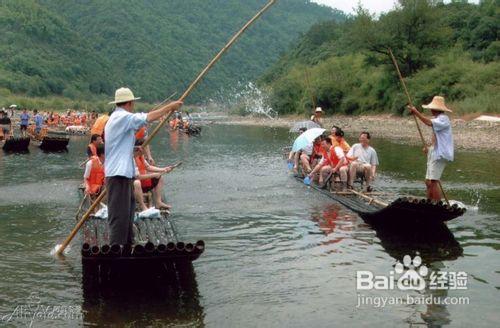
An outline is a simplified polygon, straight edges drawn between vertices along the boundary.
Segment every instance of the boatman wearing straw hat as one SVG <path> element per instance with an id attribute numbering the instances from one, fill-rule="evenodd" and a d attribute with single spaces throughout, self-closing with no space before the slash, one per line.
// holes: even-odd
<path id="1" fill-rule="evenodd" d="M 173 111 L 181 108 L 182 102 L 176 101 L 148 113 L 134 113 L 134 103 L 137 99 L 129 88 L 120 88 L 115 91 L 115 100 L 109 104 L 117 104 L 105 127 L 106 144 L 105 151 L 105 166 L 106 186 L 108 193 L 108 219 L 110 230 L 110 244 L 128 245 L 132 244 L 133 232 L 132 228 L 135 208 L 134 188 L 133 186 L 135 171 L 133 154 L 136 131 L 149 122 L 156 121 Z"/>
<path id="2" fill-rule="evenodd" d="M 441 200 L 441 191 L 439 186 L 439 182 L 442 174 L 447 163 L 453 161 L 454 157 L 454 149 L 452 131 L 450 119 L 445 113 L 453 111 L 446 107 L 444 98 L 440 96 L 435 96 L 430 104 L 422 105 L 423 108 L 431 110 L 433 118 L 427 118 L 414 107 L 409 105 L 410 112 L 418 118 L 425 124 L 433 128 L 433 135 L 431 147 L 423 149 L 427 152 L 427 167 L 426 176 L 427 198 L 434 200 Z"/>
<path id="3" fill-rule="evenodd" d="M 320 126 L 321 128 L 322 126 L 322 122 L 321 118 L 323 113 L 323 111 L 321 107 L 316 107 L 314 114 L 311 116 L 310 120 L 314 122 Z"/>

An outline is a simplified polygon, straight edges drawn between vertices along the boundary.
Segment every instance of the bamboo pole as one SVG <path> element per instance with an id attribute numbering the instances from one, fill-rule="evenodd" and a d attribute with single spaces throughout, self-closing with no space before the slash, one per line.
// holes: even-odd
<path id="1" fill-rule="evenodd" d="M 410 106 L 414 107 L 413 103 L 407 88 L 406 84 L 399 68 L 399 66 L 393 53 L 391 49 L 389 47 L 388 50 L 393 63 L 396 69 L 399 78 L 404 90 L 409 102 Z M 428 148 L 426 143 L 424 137 L 417 119 L 414 114 L 413 116 L 416 125 L 423 145 L 427 153 L 428 149 Z M 443 188 L 440 180 L 437 180 L 438 182 L 439 187 L 447 204 L 450 205 L 450 203 L 446 194 Z"/>
<path id="2" fill-rule="evenodd" d="M 310 93 L 312 104 L 313 111 L 316 107 L 316 102 L 314 93 L 312 88 L 311 87 L 310 80 L 310 76 L 309 72 L 307 68 L 305 68 L 305 80 Z"/>
<path id="3" fill-rule="evenodd" d="M 199 74 L 195 79 L 189 86 L 178 100 L 183 102 L 196 86 L 221 57 L 249 27 L 266 11 L 277 1 L 275 0 L 270 0 L 263 8 L 242 27 L 228 42 L 217 54 L 203 70 Z M 152 139 L 159 131 L 163 126 L 172 114 L 174 111 L 170 111 L 160 122 L 145 141 L 143 146 L 148 145 Z"/>
<path id="4" fill-rule="evenodd" d="M 194 89 L 195 87 L 222 56 L 235 42 L 243 33 L 246 30 L 267 10 L 277 1 L 275 0 L 270 0 L 264 7 L 241 28 L 228 42 L 199 74 L 195 79 L 188 87 L 179 99 L 179 101 L 184 101 L 187 97 Z M 98 197 L 91 206 L 65 240 L 58 248 L 55 253 L 57 255 L 61 255 L 74 237 L 78 231 L 88 218 L 95 208 L 104 197 L 106 193 L 106 188 L 104 188 Z M 150 144 L 150 143 L 171 115 L 172 115 L 173 111 L 172 109 L 160 122 L 142 145 L 144 147 Z M 169 105 L 160 106 L 162 109 Z"/>
<path id="5" fill-rule="evenodd" d="M 370 205 L 372 203 L 374 203 L 381 206 L 386 207 L 388 206 L 388 204 L 384 202 L 378 200 L 372 197 L 370 197 L 364 194 L 353 189 L 351 189 L 348 191 L 369 201 Z"/>

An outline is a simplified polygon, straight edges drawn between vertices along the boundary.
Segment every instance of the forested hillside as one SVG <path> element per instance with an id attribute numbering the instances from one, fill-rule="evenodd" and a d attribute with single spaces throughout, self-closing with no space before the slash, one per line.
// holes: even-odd
<path id="1" fill-rule="evenodd" d="M 376 19 L 362 8 L 358 8 L 357 15 L 343 22 L 327 22 L 315 25 L 261 78 L 260 84 L 270 92 L 269 104 L 280 113 L 299 113 L 310 112 L 314 102 L 326 109 L 330 113 L 352 114 L 370 112 L 403 112 L 407 100 L 403 93 L 387 50 L 391 48 L 396 56 L 404 76 L 408 77 L 408 86 L 417 103 L 428 101 L 436 94 L 444 95 L 457 113 L 500 112 L 500 43 L 498 34 L 500 29 L 500 0 L 482 0 L 479 5 L 469 4 L 465 1 L 452 1 L 449 5 L 426 0 L 400 0 L 396 9 Z"/>
<path id="2" fill-rule="evenodd" d="M 135 93 L 148 101 L 160 100 L 175 91 L 181 92 L 211 58 L 239 28 L 265 4 L 267 0 L 150 0 L 138 1 L 116 0 L 90 0 L 86 1 L 66 0 L 1 0 L 0 5 L 0 96 L 19 94 L 31 97 L 47 97 L 60 96 L 72 99 L 88 99 L 89 95 L 111 95 L 116 86 L 127 85 L 134 89 Z M 219 90 L 237 82 L 254 79 L 263 73 L 297 37 L 315 23 L 332 19 L 343 20 L 343 14 L 305 0 L 281 0 L 250 29 L 208 76 L 189 100 L 193 102 L 205 101 Z"/>

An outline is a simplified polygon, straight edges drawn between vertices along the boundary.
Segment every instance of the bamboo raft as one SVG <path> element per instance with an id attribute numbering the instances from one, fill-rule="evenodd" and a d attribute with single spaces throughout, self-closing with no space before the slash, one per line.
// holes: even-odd
<path id="1" fill-rule="evenodd" d="M 190 126 L 187 128 L 179 127 L 177 130 L 181 132 L 183 132 L 190 136 L 197 136 L 201 134 L 201 127 L 199 126 Z"/>
<path id="2" fill-rule="evenodd" d="M 201 239 L 195 243 L 185 243 L 178 238 L 176 227 L 165 211 L 159 217 L 149 218 L 136 218 L 133 225 L 133 245 L 127 248 L 122 245 L 109 245 L 109 226 L 107 220 L 93 216 L 86 221 L 81 231 L 82 240 L 81 249 L 82 263 L 84 275 L 97 278 L 101 281 L 113 280 L 116 275 L 122 275 L 126 273 L 146 274 L 158 277 L 164 274 L 173 267 L 182 267 L 198 258 L 205 251 L 205 243 Z"/>
<path id="3" fill-rule="evenodd" d="M 69 143 L 69 138 L 67 137 L 49 136 L 47 136 L 43 138 L 39 147 L 43 150 L 46 151 L 60 151 L 67 150 L 67 147 Z"/>
<path id="4" fill-rule="evenodd" d="M 425 226 L 440 224 L 463 215 L 466 211 L 466 208 L 461 208 L 456 204 L 449 206 L 441 201 L 437 202 L 423 198 L 413 197 L 399 197 L 388 204 L 375 198 L 356 191 L 338 192 L 322 189 L 311 184 L 311 188 L 334 200 L 355 212 L 367 223 L 373 226 L 398 226 L 402 227 Z M 298 177 L 297 180 L 303 183 L 303 179 Z"/>
<path id="5" fill-rule="evenodd" d="M 27 152 L 30 142 L 30 138 L 28 137 L 21 137 L 19 138 L 10 138 L 6 140 L 5 140 L 4 144 L 2 148 L 5 152 Z"/>

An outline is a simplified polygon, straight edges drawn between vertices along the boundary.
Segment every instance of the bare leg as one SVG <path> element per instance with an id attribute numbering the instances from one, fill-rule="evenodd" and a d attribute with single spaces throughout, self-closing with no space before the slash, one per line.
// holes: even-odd
<path id="1" fill-rule="evenodd" d="M 438 180 L 431 180 L 430 182 L 431 186 L 430 191 L 431 195 L 431 199 L 438 201 L 441 200 L 441 192 L 439 187 Z"/>
<path id="2" fill-rule="evenodd" d="M 137 180 L 134 180 L 134 195 L 137 202 L 138 202 L 141 209 L 143 211 L 148 209 L 144 203 L 143 194 L 140 181 L 140 180 L 135 179 Z"/>
<path id="3" fill-rule="evenodd" d="M 370 186 L 371 178 L 371 166 L 369 165 L 363 165 L 365 179 L 366 181 L 366 187 L 368 188 Z"/>
<path id="4" fill-rule="evenodd" d="M 434 199 L 432 198 L 431 187 L 431 180 L 426 179 L 425 181 L 426 187 L 426 197 L 429 199 Z"/>
<path id="5" fill-rule="evenodd" d="M 309 156 L 305 154 L 302 154 L 300 157 L 303 168 L 304 169 L 306 174 L 307 174 L 312 171 L 312 170 L 309 163 Z"/>
<path id="6" fill-rule="evenodd" d="M 353 186 L 354 181 L 356 177 L 357 169 L 357 163 L 354 162 L 349 165 L 349 175 L 348 184 L 349 186 Z"/>
<path id="7" fill-rule="evenodd" d="M 340 179 L 342 183 L 346 183 L 347 182 L 348 170 L 348 166 L 342 166 L 339 170 Z"/>
<path id="8" fill-rule="evenodd" d="M 294 157 L 294 164 L 293 171 L 294 173 L 298 173 L 298 169 L 300 154 L 300 152 L 295 152 Z"/>
<path id="9" fill-rule="evenodd" d="M 319 184 L 322 185 L 323 185 L 325 179 L 332 170 L 331 166 L 327 165 L 327 166 L 322 167 L 320 171 L 319 180 Z"/>
<path id="10" fill-rule="evenodd" d="M 153 189 L 153 195 L 156 207 L 156 208 L 160 209 L 163 208 L 170 209 L 171 207 L 170 205 L 163 203 L 162 199 L 163 191 L 163 184 L 164 180 L 163 177 L 160 177 L 160 181 L 159 179 L 157 186 Z"/>

